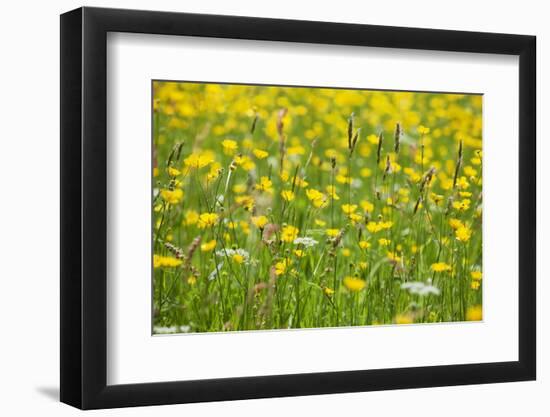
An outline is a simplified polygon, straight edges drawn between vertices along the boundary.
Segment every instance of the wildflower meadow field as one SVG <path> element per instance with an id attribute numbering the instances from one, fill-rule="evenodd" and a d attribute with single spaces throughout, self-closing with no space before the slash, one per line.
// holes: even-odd
<path id="1" fill-rule="evenodd" d="M 153 330 L 155 334 L 450 322 L 482 320 L 482 96 L 478 95 L 153 81 L 153 133 Z"/>

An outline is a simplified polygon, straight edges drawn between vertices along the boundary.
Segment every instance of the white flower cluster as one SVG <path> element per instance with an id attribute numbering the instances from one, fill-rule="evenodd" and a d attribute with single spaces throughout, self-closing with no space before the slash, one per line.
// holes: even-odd
<path id="1" fill-rule="evenodd" d="M 241 248 L 236 248 L 238 249 L 224 249 L 216 251 L 216 255 L 220 257 L 225 257 L 230 258 L 234 256 L 235 255 L 239 255 L 243 257 L 245 264 L 249 261 L 250 257 L 249 252 Z"/>
<path id="2" fill-rule="evenodd" d="M 440 290 L 436 287 L 432 285 L 430 280 L 426 283 L 420 282 L 406 282 L 401 285 L 401 289 L 409 291 L 409 293 L 413 294 L 417 294 L 421 296 L 424 296 L 432 294 L 435 295 L 440 295 Z"/>
<path id="3" fill-rule="evenodd" d="M 191 329 L 191 327 L 186 325 L 181 325 L 183 326 L 172 326 L 168 327 L 158 326 L 154 326 L 153 331 L 154 334 L 165 334 L 184 333 L 188 333 Z"/>
<path id="4" fill-rule="evenodd" d="M 292 242 L 296 245 L 302 245 L 307 248 L 315 246 L 319 242 L 314 239 L 309 237 L 298 237 Z"/>

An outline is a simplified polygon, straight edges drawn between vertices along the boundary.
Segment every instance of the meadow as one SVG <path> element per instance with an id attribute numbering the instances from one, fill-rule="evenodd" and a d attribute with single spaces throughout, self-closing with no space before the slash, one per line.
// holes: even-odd
<path id="1" fill-rule="evenodd" d="M 153 81 L 153 137 L 153 330 L 155 334 L 448 322 L 482 320 L 482 97 L 478 95 Z"/>

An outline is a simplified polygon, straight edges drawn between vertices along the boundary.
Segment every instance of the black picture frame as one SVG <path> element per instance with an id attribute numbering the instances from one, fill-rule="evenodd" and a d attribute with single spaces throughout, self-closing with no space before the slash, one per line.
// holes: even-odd
<path id="1" fill-rule="evenodd" d="M 82 409 L 89 409 L 289 396 L 533 380 L 536 376 L 536 222 L 536 38 L 532 36 L 288 20 L 83 7 L 61 15 L 61 307 L 61 401 Z M 106 41 L 108 32 L 121 32 L 294 42 L 514 55 L 519 56 L 519 295 L 519 361 L 505 362 L 265 376 L 107 386 L 107 274 L 106 270 L 107 224 L 107 180 Z"/>

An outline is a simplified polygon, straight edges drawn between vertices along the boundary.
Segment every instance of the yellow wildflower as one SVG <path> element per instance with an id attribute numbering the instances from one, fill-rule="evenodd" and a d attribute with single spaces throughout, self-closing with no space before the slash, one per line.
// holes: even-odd
<path id="1" fill-rule="evenodd" d="M 266 176 L 262 176 L 260 179 L 260 183 L 255 185 L 255 188 L 258 190 L 271 193 L 273 190 L 273 185 L 271 180 Z"/>
<path id="2" fill-rule="evenodd" d="M 206 252 L 212 251 L 215 248 L 217 243 L 216 240 L 211 240 L 211 241 L 201 244 L 201 251 Z"/>
<path id="3" fill-rule="evenodd" d="M 457 229 L 455 233 L 456 237 L 456 239 L 462 242 L 467 242 L 471 237 L 472 233 L 471 229 L 465 226 L 462 226 Z"/>
<path id="4" fill-rule="evenodd" d="M 253 153 L 258 159 L 263 159 L 265 158 L 269 155 L 268 152 L 265 151 L 260 149 L 255 149 L 254 148 Z"/>
<path id="5" fill-rule="evenodd" d="M 469 209 L 470 208 L 471 200 L 466 198 L 460 201 L 454 201 L 452 204 L 453 208 L 459 211 L 465 211 Z"/>
<path id="6" fill-rule="evenodd" d="M 359 241 L 359 247 L 362 249 L 368 249 L 371 245 L 368 241 L 364 240 L 360 240 L 362 241 Z"/>
<path id="7" fill-rule="evenodd" d="M 353 204 L 354 205 L 348 204 L 343 204 L 341 207 L 343 212 L 348 215 L 349 215 L 354 212 L 357 208 L 357 205 Z"/>
<path id="8" fill-rule="evenodd" d="M 155 254 L 153 257 L 153 264 L 154 268 L 167 267 L 175 267 L 180 266 L 183 262 L 182 260 L 171 256 L 163 256 Z"/>
<path id="9" fill-rule="evenodd" d="M 172 177 L 175 177 L 180 175 L 181 173 L 182 172 L 177 169 L 172 167 L 168 167 L 167 170 L 168 175 Z"/>
<path id="10" fill-rule="evenodd" d="M 198 223 L 198 227 L 202 229 L 205 228 L 213 226 L 218 222 L 219 216 L 215 213 L 203 213 L 199 215 Z"/>
<path id="11" fill-rule="evenodd" d="M 295 196 L 294 192 L 290 190 L 284 190 L 280 192 L 283 199 L 289 202 L 293 200 L 294 200 Z"/>
<path id="12" fill-rule="evenodd" d="M 254 198 L 250 196 L 246 195 L 244 196 L 237 196 L 235 197 L 235 201 L 238 205 L 243 206 L 245 210 L 251 211 L 253 209 L 255 202 Z"/>
<path id="13" fill-rule="evenodd" d="M 233 192 L 237 194 L 241 194 L 247 191 L 247 185 L 243 183 L 239 184 L 235 184 L 233 187 Z"/>
<path id="14" fill-rule="evenodd" d="M 336 193 L 336 187 L 332 186 L 333 185 L 329 185 L 326 187 L 326 191 L 329 197 L 334 200 L 339 200 L 340 198 Z"/>
<path id="15" fill-rule="evenodd" d="M 362 168 L 360 171 L 360 175 L 365 178 L 370 177 L 372 174 L 372 170 L 369 168 Z"/>
<path id="16" fill-rule="evenodd" d="M 183 190 L 178 188 L 173 190 L 166 189 L 162 189 L 160 192 L 161 197 L 168 203 L 173 205 L 178 203 L 182 201 L 183 197 Z"/>
<path id="17" fill-rule="evenodd" d="M 372 213 L 374 209 L 374 205 L 368 201 L 366 200 L 362 200 L 360 203 L 360 204 L 362 208 L 365 212 Z"/>
<path id="18" fill-rule="evenodd" d="M 439 262 L 437 263 L 433 263 L 431 266 L 432 271 L 437 272 L 447 272 L 452 270 L 451 266 L 443 262 Z"/>
<path id="19" fill-rule="evenodd" d="M 234 159 L 234 163 L 239 166 L 243 168 L 246 171 L 250 171 L 254 169 L 255 168 L 255 164 L 250 157 L 249 157 L 245 155 L 236 155 Z"/>
<path id="20" fill-rule="evenodd" d="M 355 277 L 347 276 L 343 279 L 344 286 L 349 290 L 354 292 L 358 292 L 362 290 L 366 287 L 366 281 L 363 280 Z"/>
<path id="21" fill-rule="evenodd" d="M 326 229 L 325 234 L 330 237 L 334 237 L 338 236 L 338 235 L 340 231 L 339 229 Z"/>
<path id="22" fill-rule="evenodd" d="M 325 195 L 319 191 L 315 189 L 306 189 L 306 195 L 316 208 L 324 207 L 327 203 L 327 199 Z"/>
<path id="23" fill-rule="evenodd" d="M 281 275 L 285 273 L 286 273 L 287 270 L 291 263 L 290 259 L 286 258 L 278 262 L 276 262 L 275 267 L 275 274 L 277 275 Z"/>
<path id="24" fill-rule="evenodd" d="M 476 305 L 474 306 L 468 307 L 466 315 L 466 320 L 471 321 L 481 321 L 482 319 L 482 306 L 480 305 Z"/>
<path id="25" fill-rule="evenodd" d="M 374 134 L 371 134 L 366 137 L 367 141 L 374 145 L 378 145 L 379 141 L 379 139 L 378 135 Z"/>
<path id="26" fill-rule="evenodd" d="M 260 216 L 255 216 L 251 217 L 251 220 L 254 225 L 261 230 L 263 229 L 268 222 L 268 218 L 266 216 L 262 215 Z"/>
<path id="27" fill-rule="evenodd" d="M 184 164 L 189 167 L 191 168 L 195 168 L 199 169 L 204 167 L 208 165 L 213 162 L 213 159 L 210 154 L 205 153 L 201 154 L 193 153 L 188 157 L 184 160 Z"/>
<path id="28" fill-rule="evenodd" d="M 391 240 L 384 238 L 382 238 L 378 240 L 379 245 L 382 246 L 386 246 L 390 245 L 391 241 Z"/>
<path id="29" fill-rule="evenodd" d="M 410 314 L 397 314 L 394 319 L 395 323 L 398 324 L 412 324 L 414 321 L 414 319 L 412 315 Z"/>
<path id="30" fill-rule="evenodd" d="M 475 271 L 471 271 L 471 275 L 472 279 L 477 280 L 479 280 L 478 281 L 482 279 L 482 272 L 477 270 Z"/>
<path id="31" fill-rule="evenodd" d="M 228 155 L 234 155 L 238 147 L 237 142 L 233 140 L 227 139 L 226 139 L 222 141 L 222 146 L 225 154 Z"/>
<path id="32" fill-rule="evenodd" d="M 422 135 L 428 134 L 430 132 L 430 128 L 420 125 L 418 128 L 418 132 Z"/>
<path id="33" fill-rule="evenodd" d="M 450 227 L 454 230 L 456 230 L 459 228 L 464 226 L 462 222 L 458 219 L 455 218 L 451 218 L 449 221 L 449 223 Z"/>
<path id="34" fill-rule="evenodd" d="M 291 225 L 283 226 L 283 227 L 281 231 L 281 240 L 285 242 L 292 242 L 297 238 L 299 231 L 299 229 Z"/>
<path id="35" fill-rule="evenodd" d="M 402 262 L 402 258 L 398 253 L 394 252 L 387 252 L 386 257 L 387 255 L 388 260 L 393 263 L 400 263 Z"/>
<path id="36" fill-rule="evenodd" d="M 323 292 L 324 290 L 325 295 L 329 297 L 333 295 L 335 291 L 332 289 L 328 287 L 324 287 Z"/>

